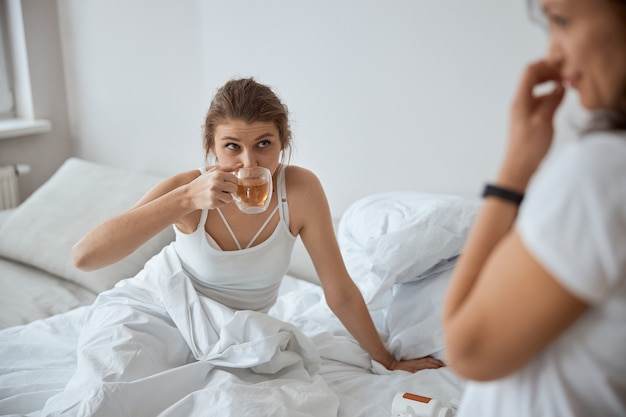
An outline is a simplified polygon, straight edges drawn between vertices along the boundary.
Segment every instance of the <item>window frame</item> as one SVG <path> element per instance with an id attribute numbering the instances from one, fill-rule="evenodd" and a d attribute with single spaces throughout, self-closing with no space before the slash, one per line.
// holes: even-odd
<path id="1" fill-rule="evenodd" d="M 6 20 L 6 31 L 8 39 L 2 39 L 6 48 L 6 63 L 11 76 L 11 86 L 13 93 L 13 100 L 14 116 L 0 120 L 0 139 L 10 138 L 47 132 L 51 130 L 51 125 L 49 121 L 35 118 L 34 111 L 29 68 L 22 11 L 21 0 L 3 0 L 4 4 Z"/>

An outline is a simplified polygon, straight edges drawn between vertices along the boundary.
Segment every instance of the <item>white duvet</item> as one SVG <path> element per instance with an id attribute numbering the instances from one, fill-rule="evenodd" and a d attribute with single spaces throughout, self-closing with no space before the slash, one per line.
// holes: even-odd
<path id="1" fill-rule="evenodd" d="M 23 326 L 6 329 L 0 332 L 0 415 L 45 416 L 52 415 L 139 416 L 312 416 L 389 417 L 394 393 L 406 391 L 437 398 L 447 404 L 459 399 L 463 384 L 449 369 L 422 371 L 418 373 L 390 372 L 371 360 L 327 308 L 320 287 L 287 277 L 277 304 L 268 315 L 246 311 L 236 312 L 212 300 L 198 296 L 189 280 L 181 273 L 177 258 L 166 250 L 163 260 L 148 262 L 146 270 L 134 278 L 120 282 L 114 291 L 102 293 L 93 307 L 84 307 Z M 155 267 L 160 273 L 149 273 Z"/>
<path id="2" fill-rule="evenodd" d="M 77 331 L 82 327 L 77 340 L 77 361 L 75 372 L 62 391 L 54 393 L 43 405 L 43 399 L 53 393 L 36 372 L 29 383 L 41 383 L 46 392 L 28 389 L 30 393 L 21 392 L 22 387 L 10 386 L 11 378 L 18 382 L 23 375 L 5 372 L 7 366 L 15 366 L 21 355 L 9 359 L 3 355 L 2 404 L 3 411 L 19 413 L 35 411 L 20 408 L 28 402 L 43 406 L 41 416 L 205 416 L 209 415 L 258 416 L 260 407 L 264 415 L 281 416 L 327 416 L 337 414 L 338 398 L 319 375 L 320 357 L 312 341 L 292 325 L 264 314 L 250 311 L 234 311 L 208 298 L 198 296 L 190 281 L 183 272 L 173 247 L 169 246 L 147 264 L 145 269 L 134 278 L 120 282 L 115 289 L 101 294 L 92 307 L 70 317 L 78 321 L 69 325 L 68 344 L 76 341 Z M 41 364 L 48 353 L 45 346 L 32 346 Z M 2 336 L 2 354 L 6 353 L 8 332 Z M 35 326 L 31 330 L 46 330 Z M 51 368 L 60 365 L 52 361 Z M 39 343 L 47 343 L 43 336 Z M 23 349 L 21 343 L 15 349 Z"/>

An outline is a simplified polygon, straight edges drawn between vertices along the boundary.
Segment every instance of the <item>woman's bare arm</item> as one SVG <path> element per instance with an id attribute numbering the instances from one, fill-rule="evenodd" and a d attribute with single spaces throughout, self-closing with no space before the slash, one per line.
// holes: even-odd
<path id="1" fill-rule="evenodd" d="M 232 194 L 236 189 L 236 178 L 229 173 L 240 166 L 214 167 L 205 174 L 200 176 L 199 171 L 190 171 L 175 175 L 158 184 L 128 210 L 104 222 L 93 229 L 74 245 L 72 253 L 73 261 L 79 269 L 92 270 L 107 266 L 120 260 L 127 256 L 168 226 L 175 224 L 184 232 L 188 233 L 193 231 L 197 225 L 197 217 L 190 217 L 195 210 L 219 207 L 232 201 Z"/>
<path id="2" fill-rule="evenodd" d="M 516 231 L 503 230 L 511 222 L 510 217 L 515 208 L 509 203 L 488 199 L 477 220 L 475 227 L 459 260 L 449 287 L 444 306 L 443 318 L 446 338 L 446 361 L 459 374 L 472 380 L 490 380 L 503 377 L 519 369 L 580 317 L 588 307 L 586 303 L 576 297 L 568 291 L 528 252 Z"/>
<path id="3" fill-rule="evenodd" d="M 75 265 L 79 268 L 85 270 L 93 270 L 109 265 L 122 259 L 134 251 L 151 238 L 167 227 L 179 221 L 179 219 L 194 209 L 185 186 L 189 177 L 194 173 L 185 173 L 167 179 L 158 184 L 128 210 L 102 223 L 91 230 L 79 241 L 73 247 L 72 255 Z"/>
<path id="4" fill-rule="evenodd" d="M 305 246 L 312 260 L 324 290 L 325 297 L 330 308 L 359 343 L 374 359 L 390 369 L 400 369 L 413 372 L 423 369 L 438 368 L 445 365 L 440 361 L 430 357 L 404 361 L 396 361 L 385 347 L 374 325 L 361 293 L 347 272 L 335 235 L 328 203 L 320 183 L 313 174 L 305 171 L 300 173 L 304 177 L 297 189 L 306 190 L 306 196 L 300 196 L 298 205 L 291 197 L 289 202 L 297 204 L 292 212 L 296 212 L 295 223 L 299 222 L 298 230 Z"/>
<path id="5" fill-rule="evenodd" d="M 513 226 L 517 215 L 518 205 L 489 196 L 481 209 L 457 264 L 445 299 L 443 317 L 446 340 L 446 354 L 448 363 L 463 376 L 477 380 L 488 380 L 502 377 L 518 369 L 565 330 L 588 308 L 586 304 L 566 290 L 528 251 Z M 499 186 L 523 193 L 535 172 L 547 153 L 552 143 L 554 114 L 564 95 L 558 72 L 545 61 L 538 61 L 529 66 L 523 74 L 512 108 L 509 140 L 505 157 L 496 182 Z M 557 86 L 552 92 L 536 96 L 534 87 L 548 81 L 556 82 Z"/>

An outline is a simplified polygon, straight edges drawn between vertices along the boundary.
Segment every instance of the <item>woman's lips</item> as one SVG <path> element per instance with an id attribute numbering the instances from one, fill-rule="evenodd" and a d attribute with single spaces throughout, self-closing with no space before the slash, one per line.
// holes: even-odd
<path id="1" fill-rule="evenodd" d="M 568 85 L 572 88 L 577 89 L 578 85 L 580 84 L 581 76 L 579 75 L 572 75 L 574 76 L 570 76 L 564 77 L 564 79 L 567 85 Z"/>

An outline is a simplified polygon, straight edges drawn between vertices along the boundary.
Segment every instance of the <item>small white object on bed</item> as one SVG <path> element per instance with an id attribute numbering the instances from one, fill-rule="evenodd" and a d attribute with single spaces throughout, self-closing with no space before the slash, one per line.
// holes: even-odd
<path id="1" fill-rule="evenodd" d="M 89 229 L 101 221 L 126 209 L 161 178 L 154 176 L 129 172 L 73 158 L 65 163 L 54 176 L 17 209 L 0 215 L 0 327 L 8 327 L 0 332 L 0 414 L 39 416 L 47 399 L 62 390 L 76 370 L 76 346 L 83 323 L 97 294 L 115 285 L 119 280 L 134 276 L 152 256 L 173 239 L 172 230 L 166 230 L 120 263 L 93 273 L 80 272 L 71 265 L 70 247 Z M 339 241 L 349 272 L 365 296 L 378 329 L 390 350 L 399 357 L 406 358 L 430 355 L 445 357 L 440 317 L 444 291 L 452 269 L 480 202 L 476 199 L 411 192 L 394 192 L 369 196 L 353 204 L 342 217 L 337 232 Z M 326 304 L 312 265 L 299 241 L 289 273 L 284 279 L 278 301 L 269 314 L 273 318 L 290 323 L 309 339 L 319 355 L 318 370 L 309 372 L 315 382 L 299 393 L 275 387 L 253 400 L 255 416 L 274 408 L 270 402 L 282 397 L 285 407 L 275 415 L 316 415 L 305 408 L 298 411 L 298 395 L 307 397 L 300 405 L 315 404 L 315 397 L 327 398 L 329 388 L 339 401 L 335 406 L 338 416 L 389 417 L 394 394 L 408 392 L 435 398 L 447 406 L 460 398 L 464 382 L 449 369 L 427 370 L 416 373 L 390 372 L 371 360 L 334 316 Z M 222 389 L 220 393 L 221 416 L 242 416 L 241 412 L 224 412 L 245 390 L 271 386 L 271 381 L 258 377 L 250 379 L 241 371 L 236 371 L 243 382 L 230 392 Z M 212 397 L 200 390 L 191 392 L 171 407 L 151 412 L 155 415 L 176 415 L 176 411 L 186 406 L 187 415 L 206 415 L 207 408 L 194 412 L 193 404 L 202 404 Z M 170 391 L 169 383 L 150 384 L 151 396 Z M 233 375 L 222 376 L 224 382 L 234 383 Z"/>

